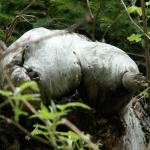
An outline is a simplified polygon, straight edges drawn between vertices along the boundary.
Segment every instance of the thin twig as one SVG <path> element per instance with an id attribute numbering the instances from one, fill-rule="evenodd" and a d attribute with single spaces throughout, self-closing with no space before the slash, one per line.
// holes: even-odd
<path id="1" fill-rule="evenodd" d="M 0 54 L 2 54 L 7 48 L 5 43 L 4 42 L 0 40 Z"/>
<path id="2" fill-rule="evenodd" d="M 95 15 L 93 14 L 91 9 L 89 0 L 86 0 L 87 6 L 90 16 L 92 23 L 93 21 L 92 35 L 92 40 L 95 40 L 95 36 L 96 26 L 96 20 L 100 12 L 100 0 L 99 2 L 99 6 L 97 10 L 97 13 Z"/>
<path id="3" fill-rule="evenodd" d="M 15 91 L 15 87 L 9 76 L 6 71 L 6 70 L 3 71 L 4 75 L 4 76 L 8 84 L 8 85 L 12 91 Z"/>
<path id="4" fill-rule="evenodd" d="M 97 18 L 99 15 L 101 6 L 100 3 L 101 5 L 100 0 L 99 1 L 99 6 L 97 10 L 97 12 L 94 17 L 93 22 L 93 26 L 92 35 L 92 39 L 95 40 L 96 24 Z"/>
<path id="5" fill-rule="evenodd" d="M 150 87 L 147 88 L 140 93 L 134 97 L 132 98 L 131 103 L 132 108 L 134 108 L 134 106 L 137 102 L 143 98 L 144 98 L 144 94 L 143 96 L 144 93 L 149 91 L 150 89 Z"/>
<path id="6" fill-rule="evenodd" d="M 92 21 L 94 18 L 94 16 L 90 7 L 90 3 L 89 0 L 86 0 L 87 4 L 87 5 L 91 19 Z"/>
<path id="7" fill-rule="evenodd" d="M 148 34 L 147 19 L 145 11 L 145 1 L 144 0 L 140 0 L 142 11 L 142 16 L 143 26 L 144 34 L 145 32 L 144 37 L 145 46 L 144 44 L 145 48 L 144 46 L 145 54 L 146 68 L 146 72 L 147 80 L 150 80 L 150 62 L 149 58 L 150 60 L 149 47 L 149 40 L 147 36 L 145 34 L 146 34 Z"/>
<path id="8" fill-rule="evenodd" d="M 22 18 L 24 20 L 28 22 L 30 22 L 24 17 L 26 16 L 27 17 L 32 15 L 29 15 L 23 14 L 26 10 L 34 4 L 36 0 L 32 0 L 31 3 L 28 4 L 15 18 L 11 23 L 6 29 L 5 34 L 6 34 L 5 38 L 5 42 L 9 39 L 13 32 L 15 28 L 19 21 L 20 23 Z"/>
<path id="9" fill-rule="evenodd" d="M 90 145 L 93 150 L 98 150 L 97 146 L 86 136 L 73 124 L 68 120 L 64 118 L 62 120 L 63 123 L 75 132 L 89 145 Z"/>
<path id="10" fill-rule="evenodd" d="M 45 144 L 50 145 L 49 141 L 46 140 L 42 138 L 37 136 L 33 136 L 30 132 L 21 125 L 10 118 L 7 117 L 3 115 L 0 115 L 0 118 L 6 121 L 7 123 L 12 124 L 15 126 L 28 136 L 31 137 L 36 140 L 40 142 Z"/>
<path id="11" fill-rule="evenodd" d="M 29 8 L 36 2 L 36 0 L 32 0 L 20 13 L 21 14 L 22 14 Z"/>
<path id="12" fill-rule="evenodd" d="M 128 52 L 126 53 L 129 55 L 139 57 L 139 58 L 144 59 L 146 57 L 143 55 L 134 53 Z"/>
<path id="13" fill-rule="evenodd" d="M 11 102 L 5 100 L 4 102 L 0 103 L 0 109 L 1 109 L 5 106 Z"/>

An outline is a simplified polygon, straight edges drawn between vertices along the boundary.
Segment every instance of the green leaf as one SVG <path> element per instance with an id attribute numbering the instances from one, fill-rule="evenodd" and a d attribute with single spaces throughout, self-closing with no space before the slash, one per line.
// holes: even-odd
<path id="1" fill-rule="evenodd" d="M 150 5 L 150 1 L 145 3 L 147 7 L 148 6 Z"/>
<path id="2" fill-rule="evenodd" d="M 19 119 L 19 118 L 21 115 L 28 116 L 28 113 L 24 111 L 23 111 L 19 108 L 14 108 L 14 114 L 15 114 L 14 118 L 18 123 Z"/>
<path id="3" fill-rule="evenodd" d="M 135 6 L 130 6 L 132 7 L 128 7 L 128 13 L 131 14 L 136 12 L 137 7 Z"/>
<path id="4" fill-rule="evenodd" d="M 14 94 L 10 91 L 6 91 L 0 90 L 0 95 L 7 97 L 12 96 Z"/>
<path id="5" fill-rule="evenodd" d="M 63 111 L 64 112 L 60 112 L 52 113 L 47 111 L 43 109 L 42 109 L 38 111 L 38 116 L 43 119 L 50 120 L 58 119 L 63 116 L 67 114 L 67 112 Z"/>
<path id="6" fill-rule="evenodd" d="M 49 132 L 49 127 L 42 125 L 37 124 L 33 126 L 36 128 L 33 130 L 31 134 L 34 135 L 49 135 L 48 130 Z"/>
<path id="7" fill-rule="evenodd" d="M 148 92 L 144 92 L 144 96 L 145 98 L 149 98 L 149 93 Z"/>
<path id="8" fill-rule="evenodd" d="M 24 94 L 26 95 L 21 95 L 13 96 L 12 99 L 14 100 L 18 100 L 23 101 L 21 100 L 34 101 L 40 101 L 40 95 L 38 94 Z"/>
<path id="9" fill-rule="evenodd" d="M 35 117 L 40 117 L 42 119 L 48 120 L 52 120 L 59 119 L 67 114 L 69 111 L 65 111 L 65 110 L 61 112 L 50 112 L 47 107 L 46 107 L 43 105 L 42 105 L 40 110 L 38 110 L 38 114 L 37 115 L 33 115 L 32 118 Z"/>
<path id="10" fill-rule="evenodd" d="M 142 11 L 141 7 L 133 6 L 129 7 L 128 8 L 128 13 L 130 14 L 137 13 L 140 17 L 142 15 Z"/>
<path id="11" fill-rule="evenodd" d="M 142 40 L 141 35 L 142 34 L 133 34 L 130 36 L 126 38 L 131 42 L 140 42 Z"/>
<path id="12" fill-rule="evenodd" d="M 34 129 L 31 134 L 34 135 L 48 135 L 50 134 L 46 131 L 45 131 L 38 129 Z"/>
<path id="13" fill-rule="evenodd" d="M 42 130 L 46 130 L 45 131 L 50 127 L 44 126 L 46 125 L 35 124 L 34 126 L 37 130 L 37 128 Z"/>
<path id="14" fill-rule="evenodd" d="M 62 135 L 60 136 L 65 136 L 69 138 L 69 139 L 73 141 L 77 141 L 80 140 L 80 136 L 74 132 L 70 131 L 66 132 L 58 132 L 58 134 Z"/>
<path id="15" fill-rule="evenodd" d="M 39 92 L 39 89 L 37 83 L 34 81 L 29 81 L 31 82 L 26 82 L 22 84 L 19 88 L 21 92 L 25 90 L 30 88 L 31 89 L 36 92 Z"/>
<path id="16" fill-rule="evenodd" d="M 142 11 L 141 7 L 137 7 L 136 11 L 139 16 L 142 16 Z"/>
<path id="17" fill-rule="evenodd" d="M 65 104 L 57 105 L 57 108 L 61 110 L 62 111 L 63 111 L 69 108 L 74 107 L 80 107 L 86 109 L 91 110 L 91 108 L 85 104 L 78 102 L 73 102 Z"/>

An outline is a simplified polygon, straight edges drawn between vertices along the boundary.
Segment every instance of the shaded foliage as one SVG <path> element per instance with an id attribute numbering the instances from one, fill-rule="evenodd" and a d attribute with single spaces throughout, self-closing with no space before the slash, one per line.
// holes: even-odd
<path id="1" fill-rule="evenodd" d="M 51 29 L 62 29 L 66 28 L 71 25 L 81 20 L 83 16 L 88 13 L 87 5 L 85 0 L 42 0 L 44 1 L 36 0 L 24 13 L 27 15 L 33 15 L 26 17 L 26 19 L 20 19 L 17 24 L 15 30 L 14 29 L 12 35 L 8 42 L 10 43 L 17 39 L 21 35 L 28 30 L 34 28 L 42 26 Z M 139 30 L 132 24 L 127 15 L 120 1 L 121 0 L 115 0 L 117 1 L 112 0 L 108 1 L 98 0 L 93 0 L 89 2 L 91 9 L 94 15 L 99 11 L 96 21 L 95 39 L 101 41 L 104 39 L 108 43 L 112 44 L 121 48 L 127 51 L 138 51 L 142 53 L 141 47 L 141 43 L 130 42 L 126 39 L 132 34 L 139 34 Z M 5 34 L 6 30 L 15 18 L 31 1 L 27 0 L 22 1 L 18 0 L 3 1 L 4 0 L 0 2 L 0 38 L 5 41 Z M 84 34 L 90 37 L 92 36 L 93 24 L 92 22 L 84 22 L 80 27 L 76 29 L 76 31 Z M 133 14 L 135 21 L 140 24 L 140 16 L 137 14 Z M 132 5 L 126 2 L 127 6 L 131 6 Z"/>

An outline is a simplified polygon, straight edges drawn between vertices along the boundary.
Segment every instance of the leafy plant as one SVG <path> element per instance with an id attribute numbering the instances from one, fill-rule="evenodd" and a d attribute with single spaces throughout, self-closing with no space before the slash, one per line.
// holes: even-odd
<path id="1" fill-rule="evenodd" d="M 22 115 L 28 116 L 28 113 L 22 109 L 23 103 L 22 105 L 22 101 L 35 101 L 40 100 L 40 95 L 38 94 L 23 94 L 23 93 L 25 90 L 30 88 L 31 89 L 36 92 L 39 91 L 39 90 L 36 83 L 34 82 L 28 82 L 30 83 L 25 83 L 19 87 L 16 88 L 14 92 L 8 91 L 4 91 L 0 90 L 0 95 L 1 95 L 7 98 L 11 105 L 14 113 L 14 117 L 15 121 L 19 122 L 19 117 Z"/>
<path id="2" fill-rule="evenodd" d="M 142 11 L 141 7 L 139 7 L 132 5 L 134 6 L 128 7 L 128 12 L 129 14 L 136 13 L 140 16 L 142 15 Z"/>
<path id="3" fill-rule="evenodd" d="M 40 98 L 39 89 L 36 83 L 32 81 L 31 82 L 27 82 L 23 84 L 19 87 L 15 88 L 14 92 L 0 90 L 0 94 L 8 100 L 11 106 L 14 113 L 14 121 L 18 123 L 19 123 L 20 117 L 22 115 L 27 117 L 31 119 L 35 118 L 38 120 L 42 121 L 42 123 L 35 124 L 33 127 L 34 127 L 33 131 L 31 133 L 32 136 L 41 137 L 43 138 L 56 149 L 62 150 L 66 149 L 70 150 L 77 149 L 83 149 L 81 150 L 88 149 L 92 149 L 90 144 L 85 141 L 79 134 L 72 130 L 63 131 L 59 130 L 60 131 L 56 130 L 62 125 L 67 127 L 62 120 L 62 118 L 66 117 L 68 113 L 73 109 L 71 108 L 79 107 L 81 108 L 90 110 L 90 107 L 82 103 L 77 102 L 73 102 L 64 104 L 56 104 L 51 99 L 51 105 L 47 108 L 41 101 L 41 105 L 39 109 L 37 111 L 29 102 L 29 101 L 33 102 L 34 101 L 38 101 L 42 100 Z M 32 114 L 31 114 L 24 110 L 23 104 L 24 105 L 26 105 L 31 111 L 32 109 Z M 82 133 L 86 138 L 90 140 L 90 136 L 89 135 L 85 135 Z M 32 92 L 28 93 L 26 92 L 30 90 L 31 91 L 32 89 Z"/>
<path id="4" fill-rule="evenodd" d="M 134 19 L 135 23 L 139 25 L 139 27 L 141 27 L 142 29 L 141 22 L 142 22 L 144 21 L 140 19 L 143 19 L 141 18 L 142 14 L 142 8 L 140 7 L 138 7 L 134 5 L 133 5 L 129 7 L 128 8 L 128 12 L 131 16 L 133 14 L 137 14 L 138 15 L 134 16 Z M 142 35 L 139 31 L 138 29 L 137 33 L 134 33 L 127 37 L 127 38 L 130 42 L 134 42 L 139 43 L 143 46 L 143 39 L 142 41 L 143 37 Z M 150 13 L 149 8 L 147 6 L 146 10 L 146 13 L 149 20 L 149 17 L 148 17 Z M 145 5 L 148 6 L 149 5 L 149 2 L 145 2 Z M 149 31 L 149 26 L 148 29 Z"/>
<path id="5" fill-rule="evenodd" d="M 126 38 L 131 42 L 132 42 L 136 41 L 134 42 L 140 42 L 142 40 L 141 36 L 143 35 L 140 34 L 133 34 L 130 36 Z"/>

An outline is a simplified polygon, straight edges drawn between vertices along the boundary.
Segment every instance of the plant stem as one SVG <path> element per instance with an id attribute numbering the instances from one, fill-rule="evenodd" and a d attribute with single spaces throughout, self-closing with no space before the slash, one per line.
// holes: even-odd
<path id="1" fill-rule="evenodd" d="M 148 33 L 147 24 L 147 18 L 145 10 L 145 1 L 144 0 L 140 0 L 142 10 L 142 14 L 143 28 L 145 35 L 144 33 L 144 46 L 145 54 L 146 68 L 146 74 L 147 80 L 150 80 L 150 61 L 149 46 L 149 40 L 145 34 L 149 34 Z"/>
<path id="2" fill-rule="evenodd" d="M 3 115 L 0 115 L 0 119 L 2 119 L 6 121 L 7 123 L 12 124 L 22 131 L 24 133 L 27 135 L 26 138 L 28 135 L 29 138 L 33 137 L 32 138 L 38 141 L 47 145 L 50 145 L 49 141 L 42 138 L 38 136 L 34 136 L 29 132 L 31 131 L 29 131 L 21 125 L 15 121 L 10 118 L 7 117 Z"/>
<path id="3" fill-rule="evenodd" d="M 90 145 L 93 150 L 98 150 L 97 146 L 88 138 L 86 137 L 88 136 L 86 136 L 73 124 L 67 119 L 64 118 L 63 117 L 62 122 L 76 133 L 89 145 Z"/>
<path id="4" fill-rule="evenodd" d="M 133 23 L 133 25 L 135 25 L 150 41 L 150 36 L 144 32 L 142 28 L 133 20 L 128 11 L 127 7 L 124 2 L 125 1 L 121 0 L 122 5 L 123 3 L 124 9 L 125 9 L 129 19 L 130 19 L 131 23 Z"/>

